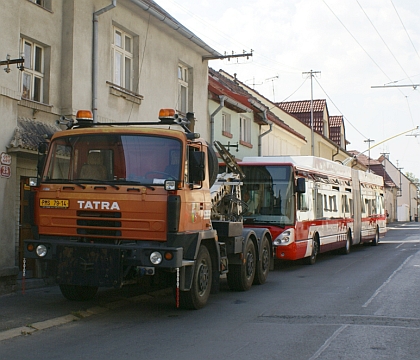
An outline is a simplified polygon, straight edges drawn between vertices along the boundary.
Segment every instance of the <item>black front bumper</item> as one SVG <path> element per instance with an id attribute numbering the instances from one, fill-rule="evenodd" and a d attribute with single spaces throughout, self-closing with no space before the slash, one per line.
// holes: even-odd
<path id="1" fill-rule="evenodd" d="M 183 261 L 183 247 L 168 247 L 166 243 L 142 242 L 117 245 L 97 243 L 86 243 L 57 239 L 49 239 L 45 241 L 39 240 L 25 240 L 24 255 L 27 258 L 41 259 L 49 263 L 49 270 L 56 278 L 57 283 L 87 286 L 110 287 L 120 287 L 128 275 L 132 275 L 133 271 L 139 275 L 153 275 L 156 269 L 163 269 L 172 270 L 182 267 Z M 162 253 L 162 262 L 157 265 L 150 262 L 150 254 L 156 251 Z M 36 248 L 40 245 L 44 245 L 48 251 L 44 257 L 37 256 Z M 173 257 L 168 260 L 164 255 L 169 252 Z M 32 251 L 28 250 L 33 247 Z"/>

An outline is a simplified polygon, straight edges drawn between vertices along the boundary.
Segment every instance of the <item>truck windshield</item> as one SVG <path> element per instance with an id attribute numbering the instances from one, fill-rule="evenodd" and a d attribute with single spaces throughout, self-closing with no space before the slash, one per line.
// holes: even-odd
<path id="1" fill-rule="evenodd" d="M 148 185 L 163 185 L 166 179 L 180 180 L 182 145 L 179 139 L 147 135 L 107 134 L 90 135 L 59 137 L 51 143 L 42 181 L 57 183 L 108 183 L 113 184 L 136 183 Z"/>
<path id="2" fill-rule="evenodd" d="M 243 180 L 242 198 L 246 205 L 244 205 L 244 222 L 262 223 L 282 226 L 294 224 L 295 208 L 293 173 L 291 166 L 263 166 L 265 165 L 251 166 L 240 165 L 246 176 Z"/>

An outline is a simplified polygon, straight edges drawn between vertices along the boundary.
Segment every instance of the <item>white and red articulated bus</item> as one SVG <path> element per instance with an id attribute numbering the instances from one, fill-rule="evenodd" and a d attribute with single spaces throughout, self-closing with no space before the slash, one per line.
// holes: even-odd
<path id="1" fill-rule="evenodd" d="M 272 235 L 275 259 L 294 260 L 305 258 L 307 264 L 314 264 L 318 253 L 339 249 L 341 253 L 348 254 L 352 245 L 370 242 L 375 246 L 386 233 L 386 219 L 384 207 L 384 189 L 382 177 L 371 173 L 360 171 L 326 159 L 310 156 L 281 156 L 277 157 L 245 157 L 239 164 L 245 175 L 243 180 L 242 195 L 244 226 L 261 227 L 268 228 Z"/>

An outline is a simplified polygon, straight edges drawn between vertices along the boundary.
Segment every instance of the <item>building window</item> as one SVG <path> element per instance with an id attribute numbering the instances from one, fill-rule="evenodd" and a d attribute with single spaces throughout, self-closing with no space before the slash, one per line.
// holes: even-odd
<path id="1" fill-rule="evenodd" d="M 225 136 L 232 138 L 231 127 L 231 116 L 230 114 L 222 113 L 222 134 Z"/>
<path id="2" fill-rule="evenodd" d="M 51 10 L 51 0 L 29 0 L 29 1 L 42 7 L 46 9 Z"/>
<path id="3" fill-rule="evenodd" d="M 133 77 L 133 37 L 118 28 L 114 28 L 114 42 L 112 46 L 113 52 L 113 83 L 121 87 L 132 91 Z"/>
<path id="4" fill-rule="evenodd" d="M 39 102 L 43 102 L 44 71 L 44 48 L 41 46 L 29 40 L 23 39 L 22 42 L 22 50 L 25 59 L 24 64 L 24 70 L 22 73 L 22 98 L 32 100 Z"/>
<path id="5" fill-rule="evenodd" d="M 240 117 L 240 141 L 242 141 L 246 143 L 251 144 L 251 120 L 247 118 L 243 117 Z"/>
<path id="6" fill-rule="evenodd" d="M 178 66 L 178 109 L 181 113 L 185 114 L 188 112 L 189 104 L 189 72 L 188 67 L 180 64 Z"/>

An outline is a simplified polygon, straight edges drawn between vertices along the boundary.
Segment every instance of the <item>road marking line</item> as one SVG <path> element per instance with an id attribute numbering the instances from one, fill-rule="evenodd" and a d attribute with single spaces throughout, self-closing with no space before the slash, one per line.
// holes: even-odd
<path id="1" fill-rule="evenodd" d="M 414 255 L 410 255 L 396 270 L 392 273 L 384 283 L 380 286 L 366 303 L 361 306 L 363 307 L 367 307 L 373 300 L 381 291 L 391 280 L 403 267 L 411 258 Z"/>
<path id="2" fill-rule="evenodd" d="M 309 360 L 313 360 L 318 358 L 328 347 L 332 342 L 335 338 L 337 338 L 340 333 L 346 328 L 350 325 L 348 324 L 344 324 L 346 325 L 343 325 L 333 333 L 317 351 Z"/>

